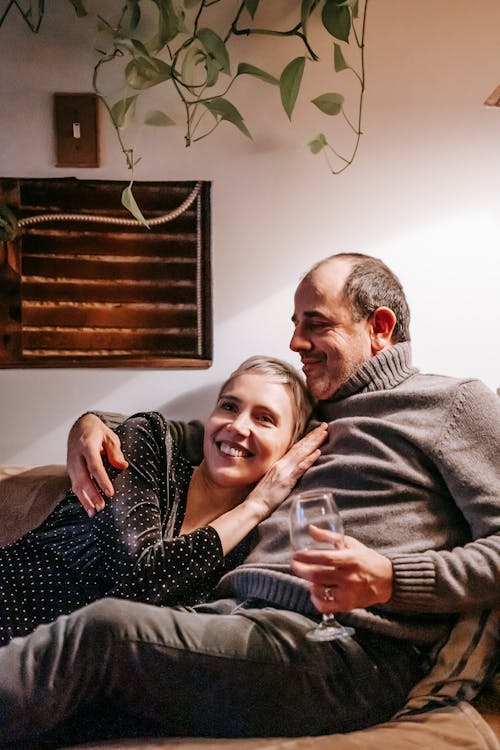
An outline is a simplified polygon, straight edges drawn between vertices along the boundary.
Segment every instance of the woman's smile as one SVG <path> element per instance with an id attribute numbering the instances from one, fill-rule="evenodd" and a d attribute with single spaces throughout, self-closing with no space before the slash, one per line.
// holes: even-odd
<path id="1" fill-rule="evenodd" d="M 216 441 L 216 444 L 220 451 L 222 453 L 228 456 L 236 458 L 251 458 L 254 454 L 238 445 L 227 441 Z"/>
<path id="2" fill-rule="evenodd" d="M 290 391 L 287 385 L 275 382 L 261 373 L 244 373 L 232 380 L 218 401 L 206 424 L 204 449 L 205 457 L 203 465 L 207 477 L 216 484 L 235 487 L 249 487 L 255 484 L 276 461 L 282 456 L 289 446 L 294 426 L 293 406 Z"/>

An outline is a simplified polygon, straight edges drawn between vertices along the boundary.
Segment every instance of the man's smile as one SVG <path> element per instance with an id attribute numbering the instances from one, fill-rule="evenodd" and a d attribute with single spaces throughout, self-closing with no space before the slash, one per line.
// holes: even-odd
<path id="1" fill-rule="evenodd" d="M 313 358 L 302 358 L 301 360 L 303 372 L 307 374 L 307 371 L 319 366 L 323 366 L 324 363 L 322 358 L 317 357 Z"/>

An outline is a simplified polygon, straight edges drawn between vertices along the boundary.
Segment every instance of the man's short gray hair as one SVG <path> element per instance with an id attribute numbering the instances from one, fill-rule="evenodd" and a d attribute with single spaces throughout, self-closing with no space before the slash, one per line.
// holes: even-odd
<path id="1" fill-rule="evenodd" d="M 304 278 L 311 276 L 317 269 L 335 259 L 344 259 L 351 262 L 352 266 L 345 282 L 343 291 L 344 297 L 349 304 L 354 318 L 358 320 L 368 318 L 378 307 L 386 307 L 392 310 L 396 317 L 396 323 L 392 336 L 392 343 L 398 343 L 410 340 L 410 312 L 407 300 L 401 283 L 395 273 L 381 260 L 372 256 L 359 253 L 338 253 L 320 261 L 311 268 Z"/>

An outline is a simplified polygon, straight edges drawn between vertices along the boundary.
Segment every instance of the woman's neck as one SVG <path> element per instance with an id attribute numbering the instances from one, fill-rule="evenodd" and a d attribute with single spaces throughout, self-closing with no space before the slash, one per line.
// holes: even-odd
<path id="1" fill-rule="evenodd" d="M 194 469 L 190 482 L 188 490 L 185 514 L 180 533 L 188 533 L 198 528 L 205 526 L 219 516 L 235 507 L 244 500 L 251 490 L 253 486 L 226 487 L 215 484 L 208 475 L 203 461 L 199 466 Z"/>

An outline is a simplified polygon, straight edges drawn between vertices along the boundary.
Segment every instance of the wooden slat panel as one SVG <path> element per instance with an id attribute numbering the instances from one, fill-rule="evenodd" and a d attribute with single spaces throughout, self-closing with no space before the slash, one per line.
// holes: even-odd
<path id="1" fill-rule="evenodd" d="M 180 309 L 175 307 L 143 305 L 112 305 L 98 304 L 94 305 L 84 304 L 80 305 L 59 303 L 49 304 L 37 304 L 23 303 L 23 322 L 25 326 L 50 326 L 54 327 L 63 326 L 124 327 L 139 328 L 144 327 L 157 328 L 174 327 L 196 328 L 196 310 L 194 304 L 187 309 Z"/>
<path id="2" fill-rule="evenodd" d="M 190 281 L 194 283 L 196 279 L 196 265 L 190 259 L 185 262 L 160 261 L 156 262 L 137 260 L 105 260 L 97 258 L 91 260 L 83 259 L 35 256 L 23 257 L 23 277 L 40 276 L 52 278 L 72 279 L 76 278 L 84 280 L 94 279 L 101 280 L 168 281 Z"/>
<path id="3" fill-rule="evenodd" d="M 158 350 L 173 353 L 189 353 L 196 344 L 196 330 L 184 329 L 180 331 L 165 332 L 152 330 L 117 330 L 112 331 L 105 329 L 67 329 L 63 328 L 53 329 L 39 329 L 23 328 L 23 349 L 76 349 L 80 350 L 95 349 L 118 349 L 123 350 L 132 349 L 145 351 Z"/>
<path id="4" fill-rule="evenodd" d="M 23 238 L 23 255 L 34 254 L 49 254 L 55 256 L 62 254 L 87 255 L 92 256 L 105 254 L 109 252 L 116 253 L 116 247 L 119 242 L 120 256 L 127 256 L 160 257 L 166 259 L 170 259 L 178 257 L 189 258 L 195 261 L 197 250 L 197 236 L 191 232 L 182 235 L 170 234 L 166 232 L 158 233 L 116 232 L 82 232 L 59 230 L 41 230 L 37 231 L 31 230 Z"/>
<path id="5" fill-rule="evenodd" d="M 131 367 L 143 367 L 146 360 L 149 367 L 185 369 L 193 368 L 198 369 L 210 367 L 211 360 L 197 355 L 165 352 L 159 351 L 154 353 L 141 350 L 136 351 L 131 349 L 114 351 L 106 350 L 89 350 L 82 352 L 75 350 L 63 350 L 57 351 L 32 349 L 24 351 L 20 357 L 18 366 L 23 366 L 33 368 L 75 367 L 104 368 Z"/>
<path id="6" fill-rule="evenodd" d="M 23 298 L 29 300 L 51 300 L 91 302 L 107 301 L 114 302 L 159 302 L 196 304 L 196 287 L 193 283 L 173 284 L 168 282 L 146 283 L 119 283 L 68 281 L 22 281 Z"/>
<path id="7" fill-rule="evenodd" d="M 0 330 L 5 344 L 0 352 L 0 367 L 25 365 L 34 366 L 145 366 L 208 366 L 211 353 L 211 305 L 209 184 L 203 183 L 200 193 L 193 204 L 176 218 L 149 229 L 106 222 L 65 219 L 24 225 L 20 241 L 9 244 L 10 263 L 17 278 L 16 299 L 10 299 L 8 307 L 0 303 Z M 0 200 L 5 200 L 19 218 L 51 214 L 91 214 L 130 219 L 130 214 L 121 207 L 120 196 L 127 183 L 57 179 L 22 179 L 0 178 Z M 134 194 L 147 219 L 179 207 L 191 193 L 196 183 L 135 183 Z M 18 258 L 14 268 L 12 257 Z"/>
<path id="8" fill-rule="evenodd" d="M 55 212 L 81 212 L 120 215 L 130 219 L 130 214 L 122 207 L 120 201 L 122 192 L 128 183 L 111 181 L 82 181 L 75 179 L 32 179 L 19 181 L 20 208 L 27 210 L 32 214 L 39 208 L 45 211 L 48 207 Z M 188 196 L 194 187 L 196 182 L 184 183 L 145 183 L 135 182 L 134 187 L 134 194 L 139 205 L 145 206 L 144 213 L 154 212 L 165 213 L 178 207 Z M 164 188 L 168 184 L 168 191 Z"/>

